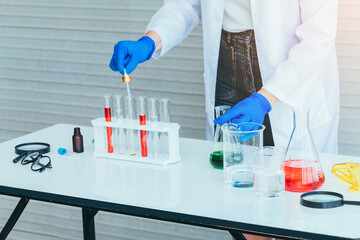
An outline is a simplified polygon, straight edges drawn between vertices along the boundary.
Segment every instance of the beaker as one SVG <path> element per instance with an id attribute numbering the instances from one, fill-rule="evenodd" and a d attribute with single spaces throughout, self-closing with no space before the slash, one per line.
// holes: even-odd
<path id="1" fill-rule="evenodd" d="M 325 178 L 311 133 L 309 127 L 309 109 L 305 108 L 293 108 L 293 118 L 294 124 L 292 133 L 286 150 L 284 159 L 281 166 L 285 173 L 285 190 L 295 192 L 307 192 L 318 188 L 325 182 Z"/>
<path id="2" fill-rule="evenodd" d="M 255 151 L 262 147 L 263 147 L 263 133 L 265 126 L 260 124 L 249 122 L 237 124 L 230 123 L 224 124 L 221 128 L 223 132 L 223 146 L 224 176 L 225 184 L 235 187 L 243 188 L 245 187 L 253 187 L 253 174 L 255 162 Z"/>
<path id="3" fill-rule="evenodd" d="M 285 175 L 283 170 L 281 170 L 281 165 L 284 155 L 284 149 L 276 147 L 269 146 L 265 146 L 255 151 L 255 156 L 254 179 L 254 184 L 253 188 L 255 195 L 262 197 L 278 197 L 284 192 L 285 188 Z"/>
<path id="4" fill-rule="evenodd" d="M 211 165 L 215 168 L 219 169 L 223 169 L 223 133 L 221 129 L 222 124 L 219 124 L 214 126 L 215 129 L 214 134 L 212 151 L 209 158 Z M 217 118 L 226 113 L 226 112 L 232 107 L 227 105 L 223 105 L 221 106 L 217 106 L 214 108 L 215 114 L 215 118 Z"/>

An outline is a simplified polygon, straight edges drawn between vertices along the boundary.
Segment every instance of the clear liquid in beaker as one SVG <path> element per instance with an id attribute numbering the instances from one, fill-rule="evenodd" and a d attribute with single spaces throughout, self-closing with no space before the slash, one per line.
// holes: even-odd
<path id="1" fill-rule="evenodd" d="M 252 187 L 253 185 L 253 165 L 234 165 L 225 169 L 225 183 L 233 187 L 242 188 Z"/>
<path id="2" fill-rule="evenodd" d="M 284 171 L 283 171 L 279 169 L 278 170 L 274 169 L 260 169 L 254 171 L 254 193 L 259 196 L 262 197 L 276 197 L 280 195 L 284 192 L 285 188 L 284 182 L 285 176 Z"/>

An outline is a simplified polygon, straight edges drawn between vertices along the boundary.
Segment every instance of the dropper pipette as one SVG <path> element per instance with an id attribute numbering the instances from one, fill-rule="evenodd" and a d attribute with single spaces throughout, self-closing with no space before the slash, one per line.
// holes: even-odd
<path id="1" fill-rule="evenodd" d="M 126 84 L 127 88 L 127 92 L 129 99 L 131 99 L 131 95 L 129 85 L 128 83 L 132 82 L 131 81 L 131 79 L 130 74 L 129 76 L 126 72 L 126 69 L 124 69 L 124 74 L 122 78 L 123 79 L 123 83 Z"/>

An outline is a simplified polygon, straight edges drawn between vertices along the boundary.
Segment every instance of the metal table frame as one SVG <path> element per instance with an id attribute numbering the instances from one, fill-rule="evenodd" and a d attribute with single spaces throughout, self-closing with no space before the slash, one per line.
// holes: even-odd
<path id="1" fill-rule="evenodd" d="M 82 208 L 83 234 L 85 240 L 95 240 L 95 225 L 94 218 L 98 211 L 103 211 L 134 216 L 177 223 L 216 229 L 228 231 L 236 240 L 247 240 L 241 233 L 245 233 L 275 238 L 288 239 L 305 239 L 328 240 L 345 240 L 345 238 L 331 236 L 277 228 L 268 227 L 217 219 L 191 215 L 165 211 L 126 205 L 67 196 L 8 187 L 4 186 L 0 186 L 0 194 L 21 198 L 0 234 L 0 240 L 5 240 L 18 220 L 30 200 L 34 200 L 54 203 Z"/>

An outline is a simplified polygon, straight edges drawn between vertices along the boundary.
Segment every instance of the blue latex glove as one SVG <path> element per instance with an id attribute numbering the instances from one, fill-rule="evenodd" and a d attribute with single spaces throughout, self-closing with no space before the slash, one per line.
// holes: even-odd
<path id="1" fill-rule="evenodd" d="M 113 71 L 119 71 L 123 76 L 125 68 L 128 75 L 136 68 L 138 64 L 150 59 L 152 55 L 156 48 L 155 43 L 149 36 L 145 36 L 136 41 L 121 41 L 116 44 L 114 48 L 114 52 L 111 60 L 109 66 Z"/>
<path id="2" fill-rule="evenodd" d="M 267 113 L 271 111 L 271 105 L 267 99 L 262 95 L 256 92 L 254 92 L 251 96 L 239 102 L 235 106 L 228 110 L 225 114 L 214 120 L 214 124 L 223 124 L 227 122 L 232 121 L 232 123 L 238 124 L 244 122 L 254 122 L 259 124 L 263 124 L 264 118 Z"/>

